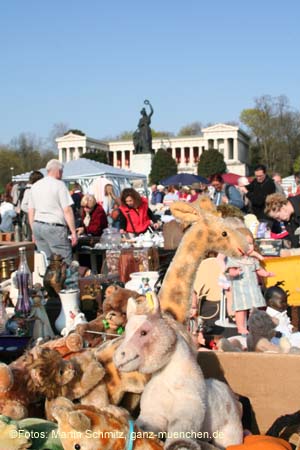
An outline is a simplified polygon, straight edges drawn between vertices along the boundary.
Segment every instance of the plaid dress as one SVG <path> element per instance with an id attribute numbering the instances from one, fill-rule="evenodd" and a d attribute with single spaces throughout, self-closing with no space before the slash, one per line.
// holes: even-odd
<path id="1" fill-rule="evenodd" d="M 266 306 L 266 303 L 259 285 L 256 272 L 260 267 L 259 262 L 255 257 L 245 256 L 241 258 L 232 258 L 228 257 L 226 263 L 226 271 L 232 267 L 239 267 L 242 269 L 242 273 L 238 276 L 230 279 L 231 280 L 232 300 L 232 310 L 234 311 L 247 310 L 253 307 L 262 307 Z"/>

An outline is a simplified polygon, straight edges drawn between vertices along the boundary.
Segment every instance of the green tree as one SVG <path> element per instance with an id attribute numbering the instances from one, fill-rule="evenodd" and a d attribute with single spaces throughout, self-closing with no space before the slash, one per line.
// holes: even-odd
<path id="1" fill-rule="evenodd" d="M 212 149 L 203 151 L 200 157 L 198 164 L 197 170 L 197 174 L 205 177 L 209 177 L 215 173 L 225 173 L 227 169 L 222 153 L 215 149 Z"/>
<path id="2" fill-rule="evenodd" d="M 58 157 L 57 150 L 55 151 L 47 150 L 40 153 L 40 167 L 38 168 L 44 168 L 47 164 L 48 161 L 52 159 L 57 159 Z"/>
<path id="3" fill-rule="evenodd" d="M 158 138 L 166 138 L 174 136 L 174 133 L 167 131 L 158 131 L 153 129 L 151 130 L 152 134 L 152 137 L 153 139 Z"/>
<path id="4" fill-rule="evenodd" d="M 110 140 L 117 140 L 115 141 L 123 140 L 127 140 L 132 141 L 133 131 L 124 131 L 112 139 Z"/>
<path id="5" fill-rule="evenodd" d="M 133 131 L 124 131 L 118 135 L 114 137 L 109 138 L 105 138 L 105 140 L 117 140 L 115 141 L 123 140 L 127 140 L 132 141 L 133 139 Z M 170 137 L 174 136 L 174 133 L 167 131 L 157 131 L 153 129 L 151 129 L 153 139 L 162 137 Z"/>
<path id="6" fill-rule="evenodd" d="M 278 171 L 283 175 L 291 173 L 294 159 L 300 154 L 300 116 L 299 112 L 292 110 L 288 100 L 285 96 L 273 97 L 266 95 L 259 98 L 255 99 L 255 108 L 245 109 L 241 112 L 240 119 L 248 128 L 249 133 L 252 139 L 250 153 L 254 158 L 262 163 L 266 164 L 270 171 Z M 255 164 L 254 159 L 249 162 Z M 252 152 L 253 146 L 257 148 Z"/>
<path id="7" fill-rule="evenodd" d="M 43 140 L 30 133 L 21 133 L 20 135 L 12 140 L 11 146 L 12 150 L 17 152 L 22 162 L 22 171 L 25 172 L 41 168 L 41 153 L 44 148 Z"/>
<path id="8" fill-rule="evenodd" d="M 0 150 L 0 188 L 2 192 L 7 183 L 11 181 L 12 176 L 23 172 L 23 163 L 18 152 L 11 149 L 7 147 L 2 147 Z"/>
<path id="9" fill-rule="evenodd" d="M 78 129 L 70 129 L 68 130 L 63 134 L 66 135 L 70 133 L 71 133 L 81 136 L 85 136 L 85 133 Z"/>
<path id="10" fill-rule="evenodd" d="M 295 161 L 293 165 L 293 171 L 294 173 L 299 172 L 300 172 L 300 156 L 298 156 Z"/>
<path id="11" fill-rule="evenodd" d="M 101 150 L 96 153 L 88 152 L 83 154 L 82 157 L 83 158 L 90 159 L 101 163 L 108 164 L 109 164 L 108 158 L 107 156 L 107 152 Z"/>
<path id="12" fill-rule="evenodd" d="M 155 183 L 156 185 L 161 180 L 172 175 L 177 174 L 177 166 L 176 162 L 172 157 L 170 153 L 165 150 L 161 148 L 162 149 L 158 149 L 153 158 L 151 169 L 149 176 L 149 180 L 151 184 Z"/>
<path id="13" fill-rule="evenodd" d="M 201 123 L 196 121 L 190 124 L 188 124 L 184 126 L 179 130 L 178 135 L 179 136 L 196 136 L 201 134 L 202 129 L 202 125 Z"/>

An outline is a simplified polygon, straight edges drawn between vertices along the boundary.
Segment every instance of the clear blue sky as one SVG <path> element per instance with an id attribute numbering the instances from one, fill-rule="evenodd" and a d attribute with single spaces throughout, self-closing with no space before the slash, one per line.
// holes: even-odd
<path id="1" fill-rule="evenodd" d="M 0 7 L 0 143 L 5 144 L 23 132 L 46 138 L 55 123 L 64 122 L 72 128 L 79 128 L 91 137 L 100 138 L 116 135 L 126 130 L 134 130 L 140 117 L 139 113 L 145 98 L 149 98 L 154 108 L 152 127 L 157 130 L 165 130 L 177 133 L 181 127 L 194 121 L 209 122 L 237 121 L 241 110 L 254 105 L 254 98 L 266 94 L 274 96 L 285 94 L 294 108 L 300 109 L 300 57 L 300 4 L 299 0 L 226 0 L 154 0 L 146 2 L 134 0 L 2 0 Z"/>

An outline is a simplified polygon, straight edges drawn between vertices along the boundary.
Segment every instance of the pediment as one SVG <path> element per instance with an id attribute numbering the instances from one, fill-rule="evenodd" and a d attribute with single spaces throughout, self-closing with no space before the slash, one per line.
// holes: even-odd
<path id="1" fill-rule="evenodd" d="M 222 123 L 218 123 L 209 127 L 204 128 L 203 127 L 202 132 L 213 132 L 230 131 L 235 131 L 239 130 L 239 127 Z"/>
<path id="2" fill-rule="evenodd" d="M 66 135 L 58 138 L 57 137 L 56 142 L 70 142 L 76 140 L 76 141 L 81 140 L 86 140 L 86 135 L 82 136 L 83 135 L 79 135 L 71 132 Z"/>

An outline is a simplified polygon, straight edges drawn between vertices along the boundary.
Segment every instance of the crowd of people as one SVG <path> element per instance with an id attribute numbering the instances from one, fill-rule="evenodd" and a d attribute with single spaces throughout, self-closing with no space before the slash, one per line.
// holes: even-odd
<path id="1" fill-rule="evenodd" d="M 50 160 L 46 166 L 47 176 L 38 171 L 32 171 L 27 185 L 20 187 L 10 182 L 0 204 L 0 232 L 12 232 L 16 224 L 21 224 L 26 239 L 34 241 L 38 250 L 43 251 L 49 260 L 52 253 L 58 253 L 69 263 L 72 259 L 72 247 L 75 247 L 80 236 L 100 236 L 107 227 L 113 227 L 123 236 L 132 238 L 148 231 L 154 232 L 159 229 L 163 223 L 172 220 L 170 205 L 175 201 L 195 202 L 199 196 L 208 196 L 217 208 L 223 205 L 230 205 L 240 210 L 243 215 L 253 214 L 259 223 L 265 223 L 271 232 L 271 237 L 284 238 L 286 245 L 295 248 L 299 247 L 300 215 L 300 173 L 295 173 L 292 185 L 284 190 L 280 173 L 274 173 L 272 177 L 268 175 L 266 167 L 261 164 L 255 167 L 254 177 L 250 182 L 247 177 L 241 176 L 235 185 L 226 182 L 222 174 L 213 174 L 206 183 L 200 182 L 193 183 L 189 186 L 167 186 L 152 184 L 149 199 L 130 186 L 117 193 L 112 183 L 105 184 L 100 202 L 92 193 L 83 193 L 80 183 L 74 183 L 70 190 L 62 180 L 63 164 L 57 160 Z M 247 229 L 246 237 L 249 243 L 249 252 L 238 260 L 223 258 L 224 271 L 228 284 L 226 289 L 229 315 L 235 320 L 239 334 L 247 334 L 246 319 L 249 311 L 253 306 L 266 307 L 257 275 L 264 277 L 273 276 L 260 266 L 260 258 L 254 250 L 254 233 Z"/>
<path id="2" fill-rule="evenodd" d="M 31 240 L 33 227 L 37 236 L 42 237 L 38 228 L 44 228 L 44 223 L 49 224 L 63 225 L 71 236 L 71 242 L 75 243 L 78 235 L 89 235 L 100 236 L 107 226 L 114 227 L 122 233 L 141 234 L 150 228 L 154 230 L 158 228 L 163 220 L 163 216 L 168 216 L 170 205 L 177 200 L 193 202 L 201 195 L 207 195 L 216 206 L 231 205 L 239 209 L 245 214 L 254 214 L 259 222 L 266 222 L 273 233 L 273 237 L 280 236 L 282 229 L 286 230 L 285 236 L 293 247 L 299 247 L 299 240 L 295 232 L 300 224 L 300 208 L 299 204 L 300 186 L 300 173 L 295 173 L 293 182 L 284 190 L 280 173 L 274 173 L 272 177 L 267 174 L 266 166 L 260 164 L 255 167 L 253 180 L 241 175 L 235 185 L 225 182 L 222 174 L 213 174 L 207 182 L 195 182 L 188 186 L 162 185 L 152 184 L 149 198 L 142 196 L 133 188 L 126 188 L 121 192 L 116 192 L 112 183 L 107 183 L 104 187 L 101 199 L 91 193 L 84 195 L 80 183 L 74 183 L 69 191 L 62 181 L 63 165 L 57 160 L 51 160 L 46 167 L 47 173 L 45 178 L 40 171 L 32 171 L 27 184 L 23 185 L 9 183 L 1 199 L 0 210 L 0 232 L 13 232 L 15 222 L 20 224 L 26 239 Z"/>

